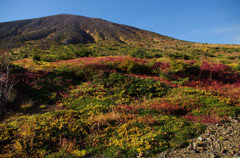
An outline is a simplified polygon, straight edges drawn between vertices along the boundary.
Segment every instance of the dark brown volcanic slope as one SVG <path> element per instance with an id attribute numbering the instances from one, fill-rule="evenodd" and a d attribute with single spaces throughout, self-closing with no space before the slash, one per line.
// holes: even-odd
<path id="1" fill-rule="evenodd" d="M 62 44 L 92 43 L 103 41 L 118 42 L 130 44 L 129 43 L 137 44 L 141 43 L 145 44 L 150 42 L 161 43 L 182 43 L 183 41 L 178 40 L 151 32 L 124 25 L 113 23 L 105 20 L 80 16 L 64 14 L 59 15 L 51 16 L 40 18 L 25 20 L 9 22 L 0 23 L 0 44 L 3 48 L 5 44 L 11 47 L 15 47 L 24 42 L 37 40 L 44 41 L 53 41 Z"/>

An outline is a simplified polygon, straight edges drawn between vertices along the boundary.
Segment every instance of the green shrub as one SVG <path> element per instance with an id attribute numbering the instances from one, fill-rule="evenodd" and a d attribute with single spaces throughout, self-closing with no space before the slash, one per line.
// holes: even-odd
<path id="1" fill-rule="evenodd" d="M 163 55 L 158 53 L 157 53 L 152 56 L 155 58 L 159 58 L 163 57 Z"/>
<path id="2" fill-rule="evenodd" d="M 71 109 L 76 110 L 80 110 L 84 109 L 87 105 L 91 105 L 93 106 L 98 105 L 102 105 L 108 107 L 111 105 L 114 105 L 115 103 L 115 101 L 114 100 L 106 99 L 101 99 L 94 97 L 86 96 L 88 97 L 84 97 L 80 99 L 79 98 L 71 102 L 69 106 L 70 106 Z"/>
<path id="3" fill-rule="evenodd" d="M 66 152 L 61 150 L 61 151 L 53 153 L 50 154 L 45 157 L 47 158 L 77 158 L 77 156 L 75 156 Z"/>
<path id="4" fill-rule="evenodd" d="M 76 52 L 76 56 L 79 57 L 87 57 L 92 55 L 93 51 L 91 49 L 83 48 L 77 51 Z"/>
<path id="5" fill-rule="evenodd" d="M 178 52 L 174 53 L 168 54 L 170 55 L 168 56 L 174 59 L 181 59 L 188 60 L 192 59 L 188 54 L 184 53 L 181 53 Z"/>
<path id="6" fill-rule="evenodd" d="M 133 57 L 140 58 L 143 59 L 141 58 L 146 58 L 147 53 L 145 53 L 147 52 L 142 49 L 134 49 L 136 50 L 132 50 L 130 53 L 130 55 Z"/>
<path id="7" fill-rule="evenodd" d="M 175 74 L 188 75 L 192 75 L 196 76 L 200 74 L 200 67 L 198 63 L 196 63 L 192 64 L 179 61 L 175 60 L 172 60 L 170 64 L 170 72 Z"/>
<path id="8" fill-rule="evenodd" d="M 101 84 L 105 85 L 107 87 L 114 87 L 116 86 L 120 88 L 118 90 L 120 91 L 115 93 L 117 93 L 121 92 L 132 97 L 141 97 L 145 96 L 150 97 L 160 97 L 166 94 L 168 90 L 168 88 L 165 83 L 158 82 L 154 80 L 148 79 L 140 79 L 140 78 L 124 76 L 124 75 L 117 73 L 111 73 L 108 78 L 104 78 L 101 82 Z"/>
<path id="9" fill-rule="evenodd" d="M 151 67 L 143 63 L 140 63 L 129 59 L 125 59 L 123 62 L 118 65 L 117 64 L 117 69 L 121 72 L 132 74 L 150 74 L 151 72 Z"/>
<path id="10" fill-rule="evenodd" d="M 238 63 L 238 64 L 235 68 L 236 71 L 240 71 L 240 63 Z"/>

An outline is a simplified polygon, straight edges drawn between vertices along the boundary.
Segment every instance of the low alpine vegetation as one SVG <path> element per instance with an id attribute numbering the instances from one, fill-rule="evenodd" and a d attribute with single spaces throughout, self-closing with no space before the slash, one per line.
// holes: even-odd
<path id="1" fill-rule="evenodd" d="M 230 117 L 234 117 L 240 115 L 240 78 L 238 68 L 230 64 L 218 63 L 211 59 L 216 52 L 211 48 L 204 50 L 207 58 L 203 59 L 199 57 L 194 58 L 192 54 L 200 52 L 186 51 L 187 53 L 172 52 L 164 53 L 160 56 L 156 56 L 156 50 L 147 51 L 143 49 L 133 49 L 130 56 L 118 56 L 94 57 L 92 52 L 86 48 L 78 53 L 74 45 L 63 48 L 72 50 L 64 59 L 64 51 L 59 59 L 54 56 L 54 51 L 48 54 L 46 52 L 38 53 L 34 52 L 32 57 L 12 61 L 11 77 L 19 80 L 14 89 L 17 95 L 12 107 L 16 114 L 2 120 L 0 127 L 0 157 L 83 157 L 87 156 L 106 157 L 129 157 L 144 156 L 149 157 L 173 147 L 182 147 L 188 145 L 189 140 L 201 134 L 208 123 L 218 123 Z M 42 112 L 35 115 L 36 110 Z"/>

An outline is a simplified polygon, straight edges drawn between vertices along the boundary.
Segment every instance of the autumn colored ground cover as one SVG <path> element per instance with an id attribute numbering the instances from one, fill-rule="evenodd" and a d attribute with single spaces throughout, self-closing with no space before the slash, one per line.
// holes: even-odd
<path id="1" fill-rule="evenodd" d="M 238 70 L 225 64 L 214 62 L 208 59 L 187 60 L 170 57 L 164 62 L 160 58 L 144 59 L 128 56 L 111 56 L 107 57 L 87 57 L 53 62 L 39 61 L 34 61 L 30 59 L 22 59 L 14 61 L 14 68 L 13 73 L 19 80 L 16 90 L 23 89 L 28 98 L 42 105 L 54 106 L 56 110 L 41 114 L 27 115 L 9 118 L 0 124 L 0 156 L 19 157 L 52 157 L 62 155 L 70 157 L 98 156 L 113 157 L 135 157 L 140 155 L 151 156 L 170 148 L 188 145 L 188 140 L 204 131 L 206 123 L 218 123 L 226 119 L 230 116 L 236 116 L 240 114 L 240 75 Z M 19 105 L 19 111 L 24 107 Z"/>

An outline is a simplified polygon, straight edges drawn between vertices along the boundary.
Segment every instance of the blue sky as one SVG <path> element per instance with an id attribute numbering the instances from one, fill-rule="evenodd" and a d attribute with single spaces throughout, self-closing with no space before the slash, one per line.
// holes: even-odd
<path id="1" fill-rule="evenodd" d="M 240 44 L 240 0 L 0 0 L 0 22 L 1 22 L 34 18 L 63 13 L 79 15 L 104 19 L 113 22 L 128 25 L 147 30 L 179 39 L 188 41 L 206 43 L 236 44 Z"/>

